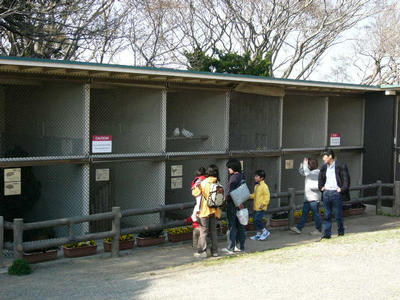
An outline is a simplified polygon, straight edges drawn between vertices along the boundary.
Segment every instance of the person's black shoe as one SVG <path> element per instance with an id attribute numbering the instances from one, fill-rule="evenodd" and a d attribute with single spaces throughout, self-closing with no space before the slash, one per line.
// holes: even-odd
<path id="1" fill-rule="evenodd" d="M 322 236 L 320 240 L 320 241 L 332 238 L 329 236 Z"/>
<path id="2" fill-rule="evenodd" d="M 344 236 L 344 233 L 338 233 L 338 236 Z"/>

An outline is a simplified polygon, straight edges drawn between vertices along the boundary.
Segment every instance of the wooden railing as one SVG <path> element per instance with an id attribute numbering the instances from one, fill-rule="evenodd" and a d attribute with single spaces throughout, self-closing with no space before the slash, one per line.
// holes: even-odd
<path id="1" fill-rule="evenodd" d="M 3 264 L 3 249 L 13 250 L 15 259 L 22 258 L 23 252 L 64 245 L 68 243 L 113 237 L 111 256 L 116 258 L 119 254 L 119 238 L 121 234 L 136 233 L 159 230 L 187 224 L 184 220 L 166 222 L 165 212 L 188 209 L 193 207 L 194 202 L 187 202 L 178 204 L 164 205 L 155 208 L 137 209 L 129 209 L 121 211 L 120 207 L 113 207 L 111 212 L 101 213 L 91 215 L 81 216 L 29 223 L 24 223 L 22 219 L 14 219 L 13 222 L 6 222 L 2 216 L 0 216 L 0 268 Z M 382 209 L 382 200 L 388 200 L 393 201 L 393 215 L 400 216 L 400 181 L 393 184 L 377 181 L 376 183 L 351 187 L 351 191 L 375 190 L 377 195 L 371 196 L 354 198 L 347 204 L 364 203 L 376 203 L 376 213 L 381 215 Z M 304 195 L 304 191 L 296 191 L 292 187 L 286 192 L 271 193 L 271 199 L 277 199 L 288 198 L 288 205 L 280 207 L 268 209 L 267 213 L 270 214 L 278 212 L 288 212 L 289 226 L 295 226 L 295 211 L 303 206 L 295 204 L 295 197 L 299 195 Z M 65 237 L 38 241 L 23 242 L 23 232 L 27 230 L 50 228 L 64 225 L 69 227 L 69 235 Z M 73 232 L 73 225 L 83 223 L 101 220 L 112 220 L 112 228 L 110 231 L 91 233 L 75 236 Z M 160 223 L 132 227 L 121 229 L 120 224 L 122 218 L 141 215 L 153 214 L 160 213 Z M 13 230 L 13 243 L 8 242 L 4 243 L 4 230 Z M 393 195 L 383 195 L 382 188 L 388 188 L 393 190 Z"/>

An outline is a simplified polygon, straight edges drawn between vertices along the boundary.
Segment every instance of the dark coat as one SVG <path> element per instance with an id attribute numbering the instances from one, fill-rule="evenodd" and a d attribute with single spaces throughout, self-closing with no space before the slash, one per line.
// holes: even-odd
<path id="1" fill-rule="evenodd" d="M 347 165 L 343 163 L 343 164 L 336 161 L 335 164 L 335 171 L 337 184 L 341 189 L 341 193 L 343 197 L 343 201 L 349 201 L 350 199 L 350 193 L 349 189 L 350 185 L 350 176 L 348 170 Z M 327 164 L 324 164 L 321 168 L 319 175 L 318 182 L 318 187 L 321 192 L 326 182 L 326 180 Z"/>

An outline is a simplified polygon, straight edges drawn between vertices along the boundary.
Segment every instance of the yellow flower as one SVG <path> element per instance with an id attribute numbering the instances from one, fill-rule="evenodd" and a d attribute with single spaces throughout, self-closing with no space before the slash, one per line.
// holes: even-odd
<path id="1" fill-rule="evenodd" d="M 194 231 L 192 226 L 179 226 L 181 227 L 171 228 L 167 229 L 167 233 L 173 235 L 181 234 Z"/>

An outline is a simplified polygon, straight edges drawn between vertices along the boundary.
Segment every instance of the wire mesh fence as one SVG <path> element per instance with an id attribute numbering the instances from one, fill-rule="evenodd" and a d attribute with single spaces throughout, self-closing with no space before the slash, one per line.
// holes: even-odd
<path id="1" fill-rule="evenodd" d="M 280 151 L 282 141 L 282 99 L 278 97 L 245 94 L 226 91 L 183 89 L 168 90 L 162 87 L 153 88 L 103 84 L 91 85 L 86 82 L 39 81 L 24 85 L 14 84 L 0 85 L 0 161 L 4 166 L 0 177 L 2 192 L 1 213 L 9 222 L 14 217 L 23 217 L 27 222 L 98 213 L 110 211 L 113 206 L 118 206 L 122 209 L 141 208 L 151 208 L 160 205 L 186 202 L 192 200 L 190 184 L 198 168 L 216 164 L 220 172 L 221 181 L 225 186 L 228 181 L 226 162 L 234 154 L 242 163 L 248 185 L 252 190 L 254 173 L 258 168 L 266 171 L 266 182 L 272 192 L 286 191 L 288 187 L 300 188 L 304 182 L 298 175 L 285 170 L 286 159 Z M 159 213 L 123 218 L 122 228 L 156 223 L 160 221 Z M 110 229 L 110 221 L 97 221 L 74 226 L 73 230 L 77 232 L 98 232 Z M 190 209 L 176 213 L 168 213 L 167 218 L 180 219 L 189 215 Z M 303 154 L 286 158 L 293 161 L 295 171 Z M 346 155 L 346 159 L 360 162 L 360 153 Z M 61 227 L 56 229 L 55 236 L 65 235 L 67 228 Z M 278 208 L 280 199 L 274 199 L 269 206 Z M 351 168 L 360 169 L 359 163 L 353 163 Z M 77 162 L 73 159 L 82 157 L 84 161 Z M 273 156 L 267 153 L 277 151 Z M 24 160 L 25 165 L 17 165 Z"/>

